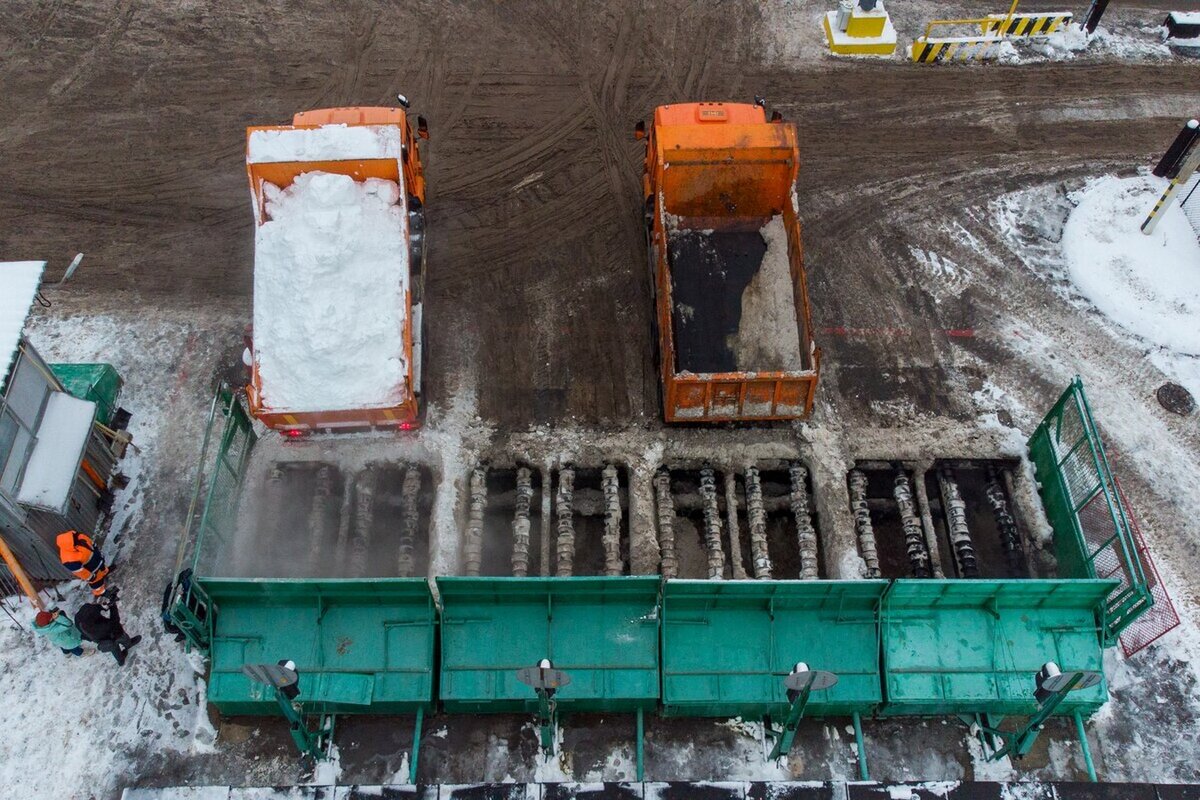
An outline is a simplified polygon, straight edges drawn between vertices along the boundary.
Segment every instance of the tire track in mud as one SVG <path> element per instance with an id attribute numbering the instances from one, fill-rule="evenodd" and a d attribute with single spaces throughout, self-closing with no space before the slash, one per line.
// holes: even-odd
<path id="1" fill-rule="evenodd" d="M 47 90 L 47 94 L 56 101 L 68 100 L 74 97 L 82 87 L 81 79 L 94 79 L 100 71 L 97 67 L 104 57 L 112 56 L 117 43 L 127 33 L 135 13 L 133 0 L 120 0 L 116 7 L 111 10 L 104 25 L 103 30 L 94 36 L 94 43 L 75 63 L 73 67 L 51 84 Z"/>

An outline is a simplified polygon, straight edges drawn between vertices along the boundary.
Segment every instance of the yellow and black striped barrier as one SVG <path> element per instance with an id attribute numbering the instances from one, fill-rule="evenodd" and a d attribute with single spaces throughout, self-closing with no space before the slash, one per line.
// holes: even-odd
<path id="1" fill-rule="evenodd" d="M 921 36 L 914 40 L 911 49 L 912 61 L 920 63 L 936 63 L 948 61 L 963 61 L 992 59 L 998 57 L 1000 45 L 1004 40 L 1002 36 L 932 38 L 927 36 Z"/>
<path id="2" fill-rule="evenodd" d="M 988 15 L 982 23 L 982 34 L 1003 34 L 1007 36 L 1026 37 L 1047 36 L 1070 24 L 1073 20 L 1073 14 L 1069 12 L 1053 12 L 1049 13 L 1016 14 L 1012 15 L 998 14 Z"/>

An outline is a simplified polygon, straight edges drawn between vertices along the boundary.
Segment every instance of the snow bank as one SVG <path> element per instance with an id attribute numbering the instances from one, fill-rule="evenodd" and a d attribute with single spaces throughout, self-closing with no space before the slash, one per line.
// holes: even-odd
<path id="1" fill-rule="evenodd" d="M 1153 177 L 1120 178 L 1107 176 L 1093 180 L 1069 197 L 1077 206 L 1070 215 L 1063 230 L 1062 243 L 1071 282 L 1103 314 L 1136 335 L 1152 343 L 1185 354 L 1200 355 L 1200 245 L 1184 214 L 1176 204 L 1164 214 L 1154 234 L 1146 237 L 1139 229 L 1167 182 Z"/>
<path id="2" fill-rule="evenodd" d="M 36 433 L 37 441 L 26 468 L 17 498 L 22 504 L 60 513 L 65 509 L 73 481 L 79 468 L 86 442 L 95 416 L 96 406 L 94 402 L 77 399 L 62 392 L 54 392 L 50 396 L 41 422 Z"/>
<path id="3" fill-rule="evenodd" d="M 264 187 L 268 220 L 257 230 L 254 290 L 254 342 L 264 406 L 275 411 L 322 411 L 395 406 L 407 399 L 404 335 L 408 262 L 402 194 L 397 183 L 373 178 L 360 183 L 345 175 L 316 172 L 302 174 L 285 191 L 267 183 Z"/>
<path id="4" fill-rule="evenodd" d="M 21 262 L 0 262 L 0 388 L 4 385 L 19 345 L 25 323 L 39 288 L 46 261 L 25 261 Z"/>
<path id="5" fill-rule="evenodd" d="M 247 156 L 248 163 L 394 158 L 401 158 L 402 142 L 400 127 L 393 125 L 331 125 L 314 128 L 289 128 L 254 130 L 249 134 Z"/>

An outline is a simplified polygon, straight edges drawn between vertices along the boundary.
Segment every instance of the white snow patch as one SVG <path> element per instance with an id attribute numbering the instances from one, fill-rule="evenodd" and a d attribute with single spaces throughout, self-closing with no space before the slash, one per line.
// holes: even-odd
<path id="1" fill-rule="evenodd" d="M 1118 32 L 1102 27 L 1097 27 L 1091 38 L 1091 48 L 1119 59 L 1128 60 L 1152 60 L 1172 57 L 1171 49 L 1162 42 L 1149 38 L 1152 32 L 1160 30 L 1156 27 L 1142 30 L 1148 35 L 1144 38 Z"/>
<path id="2" fill-rule="evenodd" d="M 1168 15 L 1176 24 L 1185 25 L 1200 25 L 1200 11 L 1185 12 L 1173 11 Z"/>
<path id="3" fill-rule="evenodd" d="M 397 183 L 375 178 L 360 183 L 345 175 L 315 172 L 300 175 L 287 189 L 264 185 L 268 220 L 259 228 L 256 239 L 254 295 L 254 341 L 264 405 L 274 411 L 322 411 L 396 406 L 408 398 L 403 332 L 406 320 L 408 261 L 402 193 Z"/>
<path id="4" fill-rule="evenodd" d="M 53 392 L 50 396 L 41 422 L 36 433 L 36 444 L 27 464 L 17 498 L 21 504 L 62 514 L 65 509 L 72 485 L 77 473 L 96 412 L 95 402 L 77 399 L 63 392 Z"/>
<path id="5" fill-rule="evenodd" d="M 1129 331 L 1150 342 L 1188 355 L 1200 355 L 1200 246 L 1182 211 L 1176 205 L 1165 211 L 1154 234 L 1146 237 L 1139 228 L 1167 182 L 1147 176 L 1128 178 L 1107 176 L 1091 180 L 1083 189 L 1069 196 L 1077 205 L 1064 226 L 1062 242 L 1071 281 L 1102 313 Z"/>
<path id="6" fill-rule="evenodd" d="M 7 382 L 8 373 L 20 343 L 26 320 L 38 291 L 46 261 L 23 261 L 19 262 L 0 262 L 0 388 Z"/>
<path id="7" fill-rule="evenodd" d="M 247 162 L 252 163 L 291 162 L 400 158 L 403 144 L 400 127 L 393 125 L 358 125 L 330 124 L 315 128 L 286 128 L 255 130 L 250 132 L 247 148 Z"/>
<path id="8" fill-rule="evenodd" d="M 319 760 L 315 763 L 312 785 L 333 786 L 337 784 L 341 774 L 340 753 L 336 744 L 331 744 L 326 758 Z"/>
<path id="9" fill-rule="evenodd" d="M 1029 49 L 1042 55 L 1052 60 L 1067 60 L 1074 59 L 1075 55 L 1087 49 L 1089 40 L 1088 34 L 1080 23 L 1071 23 L 1063 27 L 1046 37 L 1030 41 L 1028 45 Z"/>

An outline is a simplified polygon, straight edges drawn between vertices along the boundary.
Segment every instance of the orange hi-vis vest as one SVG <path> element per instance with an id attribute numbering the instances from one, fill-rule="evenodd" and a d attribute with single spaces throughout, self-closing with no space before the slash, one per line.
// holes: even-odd
<path id="1" fill-rule="evenodd" d="M 109 571 L 101 553 L 94 548 L 92 538 L 72 530 L 61 534 L 56 538 L 61 564 L 77 578 L 88 583 L 92 590 L 93 597 L 103 595 L 106 589 L 105 579 Z"/>

